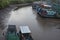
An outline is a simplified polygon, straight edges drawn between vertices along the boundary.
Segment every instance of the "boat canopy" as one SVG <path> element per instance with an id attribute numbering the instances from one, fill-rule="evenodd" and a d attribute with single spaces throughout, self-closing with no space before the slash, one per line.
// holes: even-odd
<path id="1" fill-rule="evenodd" d="M 21 31 L 21 33 L 31 33 L 31 32 L 28 26 L 21 26 L 19 27 Z"/>

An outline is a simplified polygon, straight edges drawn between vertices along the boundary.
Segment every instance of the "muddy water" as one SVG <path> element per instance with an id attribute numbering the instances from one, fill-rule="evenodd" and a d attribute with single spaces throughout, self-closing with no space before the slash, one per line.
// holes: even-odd
<path id="1" fill-rule="evenodd" d="M 40 15 L 39 15 L 34 11 L 33 11 L 31 6 L 27 6 L 27 7 L 20 8 L 17 10 L 11 12 L 11 15 L 8 22 L 8 26 L 9 24 L 12 25 L 10 24 L 16 25 L 18 31 L 20 29 L 17 27 L 22 26 L 27 26 L 25 25 L 29 26 L 30 30 L 31 30 L 33 39 L 36 40 L 60 40 L 60 29 L 57 28 L 60 28 L 60 19 L 56 19 L 46 18 L 41 18 Z"/>

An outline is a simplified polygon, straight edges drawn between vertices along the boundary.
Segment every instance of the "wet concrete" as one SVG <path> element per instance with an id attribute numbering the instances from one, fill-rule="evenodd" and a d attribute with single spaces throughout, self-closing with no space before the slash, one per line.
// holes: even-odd
<path id="1" fill-rule="evenodd" d="M 34 11 L 33 11 L 31 6 L 26 6 L 28 7 L 19 8 L 19 9 L 15 11 L 11 11 L 11 13 L 10 11 L 11 15 L 8 22 L 8 26 L 10 24 L 16 25 L 17 26 L 17 30 L 19 30 L 18 27 L 20 26 L 24 26 L 25 25 L 29 26 L 30 30 L 31 30 L 33 39 L 36 40 L 60 40 L 60 29 L 57 28 L 60 28 L 60 19 L 56 19 L 46 18 L 41 18 L 40 15 L 39 15 Z"/>

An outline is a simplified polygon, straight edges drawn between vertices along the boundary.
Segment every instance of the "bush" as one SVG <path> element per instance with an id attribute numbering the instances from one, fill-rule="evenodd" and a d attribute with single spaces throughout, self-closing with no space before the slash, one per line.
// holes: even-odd
<path id="1" fill-rule="evenodd" d="M 3 0 L 1 1 L 0 2 L 0 9 L 5 7 L 9 5 L 9 2 L 7 0 Z"/>

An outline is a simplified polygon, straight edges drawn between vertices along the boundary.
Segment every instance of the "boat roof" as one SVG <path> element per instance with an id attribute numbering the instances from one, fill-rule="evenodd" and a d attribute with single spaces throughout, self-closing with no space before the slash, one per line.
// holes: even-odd
<path id="1" fill-rule="evenodd" d="M 51 5 L 43 4 L 42 3 L 43 6 L 48 7 L 53 7 Z"/>
<path id="2" fill-rule="evenodd" d="M 49 5 L 44 5 L 44 6 L 48 7 L 52 7 Z"/>
<path id="3" fill-rule="evenodd" d="M 31 32 L 28 26 L 21 26 L 19 27 L 21 31 L 21 33 L 31 33 Z"/>

